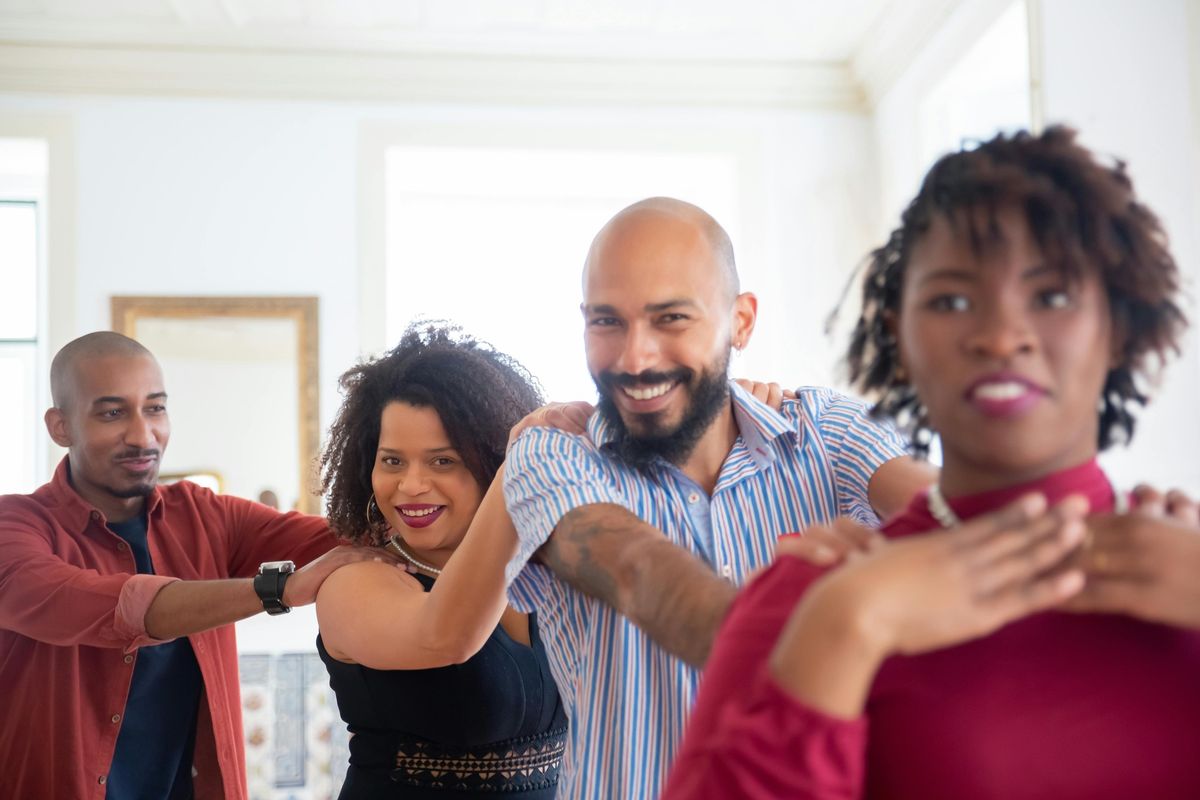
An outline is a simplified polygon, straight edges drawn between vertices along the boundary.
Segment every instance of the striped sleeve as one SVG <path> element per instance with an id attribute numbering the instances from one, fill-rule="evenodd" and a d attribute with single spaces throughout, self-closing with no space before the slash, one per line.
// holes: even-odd
<path id="1" fill-rule="evenodd" d="M 600 455 L 585 437 L 550 428 L 530 428 L 521 435 L 509 450 L 505 468 L 504 489 L 507 508 L 518 534 L 518 550 L 506 567 L 506 580 L 510 585 L 535 552 L 548 538 L 563 516 L 571 510 L 586 505 L 608 503 L 630 508 L 630 503 L 608 476 Z"/>
<path id="2" fill-rule="evenodd" d="M 827 389 L 816 422 L 830 454 L 836 483 L 839 514 L 848 516 L 865 525 L 876 526 L 880 523 L 870 503 L 868 490 L 870 479 L 882 464 L 908 453 L 908 443 L 889 422 L 871 419 L 866 403 Z"/>

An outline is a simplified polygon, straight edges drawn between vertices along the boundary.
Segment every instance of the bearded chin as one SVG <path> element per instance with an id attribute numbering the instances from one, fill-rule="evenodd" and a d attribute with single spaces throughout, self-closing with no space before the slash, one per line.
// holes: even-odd
<path id="1" fill-rule="evenodd" d="M 701 372 L 688 388 L 689 400 L 682 419 L 673 427 L 665 426 L 662 412 L 638 415 L 637 430 L 631 430 L 622 417 L 610 393 L 620 390 L 615 386 L 608 388 L 597 381 L 600 397 L 597 408 L 616 434 L 609 446 L 617 457 L 631 466 L 644 470 L 660 460 L 679 466 L 687 460 L 716 417 L 729 401 L 729 392 L 727 375 L 728 359 L 728 353 L 724 359 Z"/>

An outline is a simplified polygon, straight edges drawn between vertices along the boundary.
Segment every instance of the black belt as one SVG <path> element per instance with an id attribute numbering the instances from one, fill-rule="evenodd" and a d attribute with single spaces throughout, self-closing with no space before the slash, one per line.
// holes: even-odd
<path id="1" fill-rule="evenodd" d="M 469 748 L 443 746 L 424 740 L 404 741 L 397 747 L 391 780 L 410 787 L 480 792 L 516 792 L 547 788 L 556 785 L 566 741 L 566 726 L 535 735 L 503 741 L 495 744 Z"/>

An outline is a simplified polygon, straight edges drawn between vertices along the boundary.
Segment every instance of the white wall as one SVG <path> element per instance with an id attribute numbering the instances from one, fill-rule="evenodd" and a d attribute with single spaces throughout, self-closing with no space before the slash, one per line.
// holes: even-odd
<path id="1" fill-rule="evenodd" d="M 1196 4 L 1185 0 L 1151 0 L 1137 4 L 1114 0 L 1047 0 L 1030 5 L 1041 40 L 1043 116 L 1046 123 L 1063 122 L 1080 129 L 1082 141 L 1094 150 L 1126 159 L 1140 198 L 1158 213 L 1166 228 L 1190 295 L 1187 310 L 1195 326 L 1200 320 L 1194 301 L 1198 275 L 1200 200 L 1197 196 L 1197 114 L 1192 55 L 1199 42 L 1195 34 Z M 1195 399 L 1200 392 L 1200 352 L 1194 332 L 1188 336 L 1182 356 L 1171 363 L 1150 407 L 1141 416 L 1133 446 L 1129 450 L 1117 449 L 1103 458 L 1107 469 L 1124 485 L 1146 480 L 1160 487 L 1180 486 L 1195 495 L 1200 492 L 1200 417 L 1195 410 Z"/>
<path id="2" fill-rule="evenodd" d="M 878 157 L 883 229 L 876 233 L 881 244 L 885 235 L 898 224 L 900 212 L 917 191 L 924 174 L 938 153 L 931 149 L 931 131 L 922 128 L 929 123 L 923 114 L 931 97 L 965 56 L 1013 6 L 1013 0 L 962 0 L 915 59 L 900 71 L 887 91 L 878 99 L 873 116 L 874 133 Z M 963 130 L 963 134 L 977 136 L 993 133 L 997 123 L 1004 124 L 992 112 L 980 116 L 976 128 Z M 943 153 L 958 147 L 958 141 L 941 141 Z M 995 83 L 991 76 L 976 72 L 975 79 L 983 83 Z M 1028 124 L 1028 110 L 1016 121 Z M 1026 55 L 1018 50 L 1010 55 L 1020 60 Z M 992 86 L 980 85 L 980 91 L 990 90 Z"/>
<path id="3" fill-rule="evenodd" d="M 835 299 L 847 271 L 865 249 L 878 213 L 868 123 L 863 116 L 840 112 L 577 109 L 528 110 L 394 107 L 314 103 L 0 95 L 0 114 L 65 113 L 74 119 L 78 194 L 77 272 L 74 329 L 77 333 L 108 326 L 108 297 L 113 294 L 315 294 L 321 298 L 321 404 L 323 428 L 337 405 L 335 377 L 359 355 L 356 182 L 358 134 L 363 123 L 457 126 L 476 131 L 500 124 L 556 125 L 583 130 L 596 127 L 684 131 L 734 130 L 754 144 L 759 168 L 757 206 L 748 215 L 762 222 L 747 231 L 755 241 L 737 243 L 747 271 L 768 279 L 746 288 L 761 292 L 763 313 L 759 335 L 740 365 L 754 374 L 791 383 L 826 380 L 832 354 L 824 349 L 818 323 Z M 509 264 L 519 265 L 519 254 L 509 254 Z M 580 242 L 581 261 L 588 242 Z"/>
<path id="4" fill-rule="evenodd" d="M 193 99 L 0 95 L 0 116 L 49 115 L 69 118 L 73 129 L 77 201 L 76 264 L 70 335 L 109 327 L 109 297 L 114 294 L 308 294 L 320 297 L 320 401 L 322 430 L 326 429 L 339 402 L 335 378 L 361 354 L 360 330 L 358 149 L 363 128 L 461 129 L 466 140 L 485 142 L 488 129 L 506 127 L 557 128 L 560 144 L 570 131 L 585 131 L 620 130 L 625 147 L 644 130 L 648 141 L 661 142 L 664 130 L 684 142 L 691 135 L 702 141 L 714 130 L 737 134 L 751 169 L 743 241 L 735 242 L 746 276 L 745 288 L 759 293 L 761 318 L 753 344 L 734 366 L 736 373 L 793 384 L 829 382 L 836 354 L 821 333 L 821 324 L 878 224 L 877 192 L 869 120 L 853 112 L 713 109 L 524 109 L 431 107 Z M 274 619 L 243 636 L 259 650 L 309 649 L 312 625 L 293 614 L 285 625 Z M 249 431 L 255 422 L 254 393 L 248 387 L 245 419 L 220 422 Z M 519 273 L 520 253 L 498 254 L 497 267 Z M 579 265 L 589 243 L 579 242 Z M 561 333 L 581 340 L 579 329 Z"/>

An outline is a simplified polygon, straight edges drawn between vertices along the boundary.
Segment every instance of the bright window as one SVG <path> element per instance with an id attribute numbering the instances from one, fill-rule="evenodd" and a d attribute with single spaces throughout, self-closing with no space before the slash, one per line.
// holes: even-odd
<path id="1" fill-rule="evenodd" d="M 671 195 L 699 205 L 723 223 L 736 245 L 739 239 L 738 164 L 735 154 L 464 147 L 393 146 L 387 151 L 386 272 L 387 342 L 394 345 L 409 322 L 418 317 L 447 319 L 519 360 L 540 380 L 549 399 L 595 399 L 595 389 L 586 369 L 582 345 L 581 270 L 590 241 L 606 220 L 623 207 L 646 196 Z"/>
<path id="2" fill-rule="evenodd" d="M 0 493 L 23 493 L 31 491 L 40 483 L 36 450 L 39 392 L 38 357 L 39 209 L 36 201 L 0 200 L 0 305 L 0 387 L 0 447 Z"/>
<path id="3" fill-rule="evenodd" d="M 1031 127 L 1031 111 L 1028 24 L 1025 1 L 1013 2 L 929 91 L 920 107 L 922 163 L 929 165 L 943 154 L 960 149 L 965 141 L 988 139 L 1000 131 L 1010 132 Z"/>

